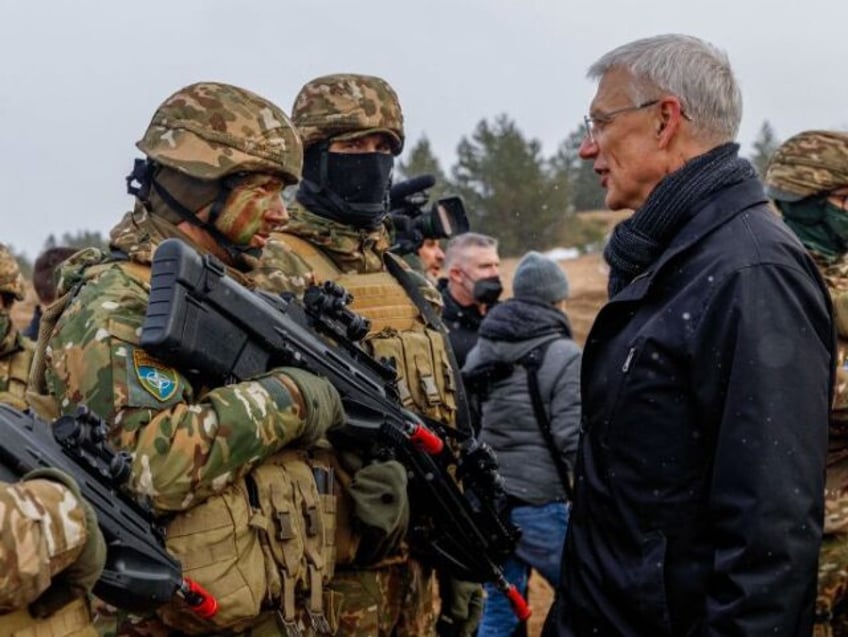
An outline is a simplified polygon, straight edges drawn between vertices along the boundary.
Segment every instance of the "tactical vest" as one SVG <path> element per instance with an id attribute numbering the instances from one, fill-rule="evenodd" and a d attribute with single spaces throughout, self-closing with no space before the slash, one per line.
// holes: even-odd
<path id="1" fill-rule="evenodd" d="M 22 343 L 21 348 L 0 359 L 0 402 L 7 402 L 17 408 L 26 409 L 26 395 L 31 365 L 34 357 L 34 346 L 26 339 L 21 339 Z"/>
<path id="2" fill-rule="evenodd" d="M 179 596 L 156 611 L 164 623 L 189 635 L 249 632 L 259 625 L 273 624 L 275 631 L 285 635 L 331 635 L 337 629 L 334 596 L 326 587 L 335 571 L 336 505 L 334 470 L 324 451 L 284 450 L 266 459 L 245 477 L 199 505 L 169 517 L 166 527 L 166 547 L 181 563 L 184 575 L 195 580 L 218 601 L 218 612 L 207 621 L 196 616 Z M 42 319 L 31 379 L 33 390 L 27 395 L 44 417 L 54 420 L 59 414 L 57 399 L 47 394 L 44 378 L 46 345 L 59 318 L 77 291 L 71 290 L 47 308 Z M 127 260 L 89 266 L 83 276 L 88 281 L 109 267 L 119 266 L 127 276 L 149 289 L 150 267 Z"/>
<path id="3" fill-rule="evenodd" d="M 219 610 L 210 620 L 203 620 L 194 615 L 181 598 L 175 598 L 157 611 L 166 624 L 192 635 L 208 635 L 224 630 L 235 632 L 245 631 L 269 620 L 277 625 L 283 635 L 297 635 L 310 630 L 316 635 L 332 634 L 336 631 L 335 604 L 326 587 L 333 575 L 335 560 L 335 515 L 334 475 L 330 464 L 316 455 L 302 450 L 285 450 L 267 459 L 242 480 L 228 487 L 220 494 L 176 516 L 166 527 L 166 544 L 169 551 L 180 560 L 184 575 L 195 580 L 219 601 Z"/>
<path id="4" fill-rule="evenodd" d="M 439 331 L 428 326 L 418 308 L 398 281 L 386 270 L 370 273 L 344 272 L 318 248 L 302 238 L 287 233 L 277 233 L 274 237 L 285 244 L 312 269 L 316 283 L 331 280 L 343 286 L 354 298 L 349 308 L 371 320 L 370 330 L 364 340 L 364 345 L 375 358 L 393 361 L 397 371 L 399 394 L 404 406 L 429 417 L 447 424 L 455 424 L 457 384 L 448 356 L 446 339 Z M 389 252 L 384 257 L 402 261 Z"/>
<path id="5" fill-rule="evenodd" d="M 82 599 L 75 599 L 45 619 L 34 619 L 25 608 L 0 616 L 0 634 L 4 637 L 98 637 L 96 630 L 92 627 L 86 601 Z"/>

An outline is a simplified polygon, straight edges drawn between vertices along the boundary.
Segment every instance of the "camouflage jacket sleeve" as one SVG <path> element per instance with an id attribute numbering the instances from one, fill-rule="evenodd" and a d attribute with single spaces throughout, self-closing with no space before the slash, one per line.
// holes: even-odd
<path id="1" fill-rule="evenodd" d="M 272 238 L 263 249 L 262 255 L 254 269 L 250 272 L 249 276 L 256 288 L 275 293 L 290 292 L 301 298 L 306 287 L 315 283 L 315 277 L 309 266 L 283 243 Z"/>
<path id="2" fill-rule="evenodd" d="M 54 481 L 37 479 L 15 484 L 0 483 L 0 613 L 22 608 L 33 601 L 50 585 L 52 577 L 66 568 L 79 557 L 87 538 L 84 511 L 79 502 L 68 488 Z"/>
<path id="3" fill-rule="evenodd" d="M 48 346 L 46 380 L 49 392 L 58 398 L 61 413 L 69 413 L 79 404 L 84 404 L 111 423 L 113 443 L 133 453 L 131 488 L 148 497 L 159 511 L 181 510 L 199 503 L 248 471 L 257 462 L 307 433 L 307 411 L 297 384 L 278 370 L 249 381 L 204 391 L 183 374 L 146 354 L 138 343 L 148 299 L 147 289 L 117 267 L 112 267 L 85 284 L 61 316 Z"/>

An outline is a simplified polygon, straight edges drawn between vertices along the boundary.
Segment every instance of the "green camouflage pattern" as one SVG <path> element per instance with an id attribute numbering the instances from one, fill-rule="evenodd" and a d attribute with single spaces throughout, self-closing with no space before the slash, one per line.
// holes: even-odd
<path id="1" fill-rule="evenodd" d="M 176 92 L 159 106 L 137 147 L 149 157 L 161 164 L 202 180 L 215 180 L 237 172 L 256 172 L 278 175 L 291 185 L 298 182 L 301 176 L 303 148 L 295 128 L 284 112 L 268 100 L 242 88 L 222 83 L 206 82 L 190 85 Z"/>
<path id="2" fill-rule="evenodd" d="M 11 318 L 7 313 L 0 311 L 0 403 L 4 403 L 21 410 L 26 409 L 25 393 L 27 389 L 29 373 L 34 351 L 33 343 L 21 335 L 11 322 Z"/>
<path id="3" fill-rule="evenodd" d="M 837 327 L 837 369 L 829 433 L 826 479 L 824 535 L 819 562 L 817 609 L 818 620 L 815 626 L 814 635 L 822 637 L 848 637 L 848 276 L 848 255 L 844 255 L 835 261 L 813 254 L 833 301 L 835 322 Z"/>
<path id="4" fill-rule="evenodd" d="M 828 192 L 841 187 L 848 186 L 848 133 L 833 131 L 805 131 L 792 137 L 780 146 L 770 160 L 764 180 L 768 196 L 774 199 L 788 201 L 796 201 L 818 193 Z"/>
<path id="5" fill-rule="evenodd" d="M 196 505 L 247 473 L 251 467 L 281 448 L 296 441 L 307 444 L 322 433 L 328 423 L 315 423 L 303 397 L 303 387 L 291 380 L 283 367 L 249 381 L 210 389 L 198 386 L 181 371 L 148 356 L 138 344 L 149 295 L 149 258 L 157 245 L 168 236 L 178 236 L 180 231 L 161 219 L 131 213 L 111 232 L 112 244 L 130 255 L 130 262 L 101 262 L 92 251 L 79 252 L 60 269 L 60 295 L 77 282 L 82 283 L 59 318 L 45 349 L 47 390 L 57 399 L 60 413 L 70 413 L 79 405 L 86 405 L 112 425 L 111 440 L 118 447 L 132 452 L 131 490 L 148 497 L 158 511 L 179 511 Z"/>
<path id="6" fill-rule="evenodd" d="M 297 96 L 292 109 L 292 119 L 299 131 L 305 147 L 331 139 L 352 139 L 372 133 L 385 133 L 395 142 L 394 155 L 400 154 L 404 144 L 403 115 L 397 95 L 386 81 L 378 77 L 354 74 L 335 74 L 316 78 L 305 84 Z"/>
<path id="7" fill-rule="evenodd" d="M 384 271 L 384 257 L 392 243 L 388 228 L 384 225 L 372 230 L 356 228 L 320 216 L 311 212 L 298 202 L 294 202 L 287 206 L 290 218 L 278 231 L 294 235 L 317 247 L 342 272 L 363 274 Z M 284 244 L 284 236 L 272 232 L 257 265 L 248 275 L 257 288 L 278 293 L 291 292 L 300 295 L 304 289 L 315 282 L 315 276 L 310 265 Z M 437 289 L 420 273 L 408 269 L 421 284 L 419 289 L 426 300 L 440 313 L 444 303 Z"/>
<path id="8" fill-rule="evenodd" d="M 405 554 L 395 555 L 376 566 L 353 570 L 348 563 L 341 572 L 338 567 L 330 588 L 342 595 L 342 605 L 338 635 L 435 635 L 436 616 L 433 595 L 432 573 L 414 560 L 407 560 Z M 280 234 L 273 233 L 260 258 L 260 265 L 250 276 L 258 288 L 278 293 L 286 291 L 301 294 L 305 286 L 314 282 L 317 278 L 310 265 L 286 243 L 286 235 L 293 235 L 307 242 L 332 262 L 337 269 L 353 277 L 385 271 L 384 258 L 390 246 L 389 231 L 383 227 L 373 230 L 359 229 L 316 215 L 296 202 L 289 206 L 290 219 L 280 229 Z M 419 289 L 437 311 L 441 310 L 442 300 L 437 290 L 420 275 L 415 275 L 421 284 Z M 339 518 L 339 525 L 353 526 L 358 522 Z"/>
<path id="9" fill-rule="evenodd" d="M 35 479 L 14 484 L 0 483 L 0 613 L 22 608 L 33 601 L 51 585 L 51 578 L 70 566 L 80 555 L 87 540 L 84 508 L 68 487 L 51 480 Z"/>
<path id="10" fill-rule="evenodd" d="M 300 237 L 315 246 L 344 272 L 368 273 L 381 271 L 383 267 L 383 256 L 391 245 L 388 229 L 384 226 L 372 230 L 355 228 L 312 213 L 297 201 L 287 206 L 289 218 L 279 230 Z M 257 268 L 248 275 L 262 288 L 271 291 L 302 291 L 303 286 L 308 286 L 314 279 L 310 266 L 302 259 L 282 245 L 280 235 L 271 232 L 268 243 L 264 249 Z"/>
<path id="11" fill-rule="evenodd" d="M 818 593 L 816 603 L 816 620 L 813 633 L 814 637 L 848 637 L 848 613 L 844 607 L 848 596 L 848 548 L 848 542 L 845 535 L 826 535 L 823 539 L 819 560 L 818 581 Z"/>
<path id="12" fill-rule="evenodd" d="M 436 620 L 432 571 L 413 558 L 404 563 L 391 565 L 379 569 L 337 572 L 331 585 L 332 589 L 340 594 L 342 599 L 337 637 L 435 637 Z"/>
<path id="13" fill-rule="evenodd" d="M 11 294 L 19 301 L 25 299 L 25 282 L 16 259 L 6 245 L 0 244 L 0 293 Z"/>

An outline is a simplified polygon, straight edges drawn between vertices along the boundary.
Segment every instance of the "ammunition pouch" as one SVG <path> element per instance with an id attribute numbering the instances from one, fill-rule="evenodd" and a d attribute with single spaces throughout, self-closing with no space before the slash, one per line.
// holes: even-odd
<path id="1" fill-rule="evenodd" d="M 157 611 L 165 623 L 188 634 L 199 635 L 226 629 L 237 633 L 268 620 L 267 614 L 272 613 L 285 634 L 299 634 L 297 626 L 309 626 L 317 634 L 332 634 L 336 627 L 330 624 L 332 606 L 326 586 L 334 573 L 336 501 L 333 491 L 334 473 L 329 464 L 315 459 L 305 451 L 285 450 L 267 459 L 244 478 L 196 507 L 175 516 L 166 527 L 166 547 L 182 563 L 184 575 L 196 581 L 218 600 L 218 612 L 210 619 L 199 619 L 182 599 L 177 598 Z"/>

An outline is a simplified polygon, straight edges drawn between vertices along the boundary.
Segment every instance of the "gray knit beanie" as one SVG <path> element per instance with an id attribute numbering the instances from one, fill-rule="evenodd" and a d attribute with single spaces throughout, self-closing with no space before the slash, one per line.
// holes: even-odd
<path id="1" fill-rule="evenodd" d="M 524 255 L 517 267 L 512 284 L 514 298 L 527 301 L 533 301 L 551 305 L 568 297 L 569 293 L 569 285 L 565 273 L 556 262 L 535 251 L 531 251 Z"/>

